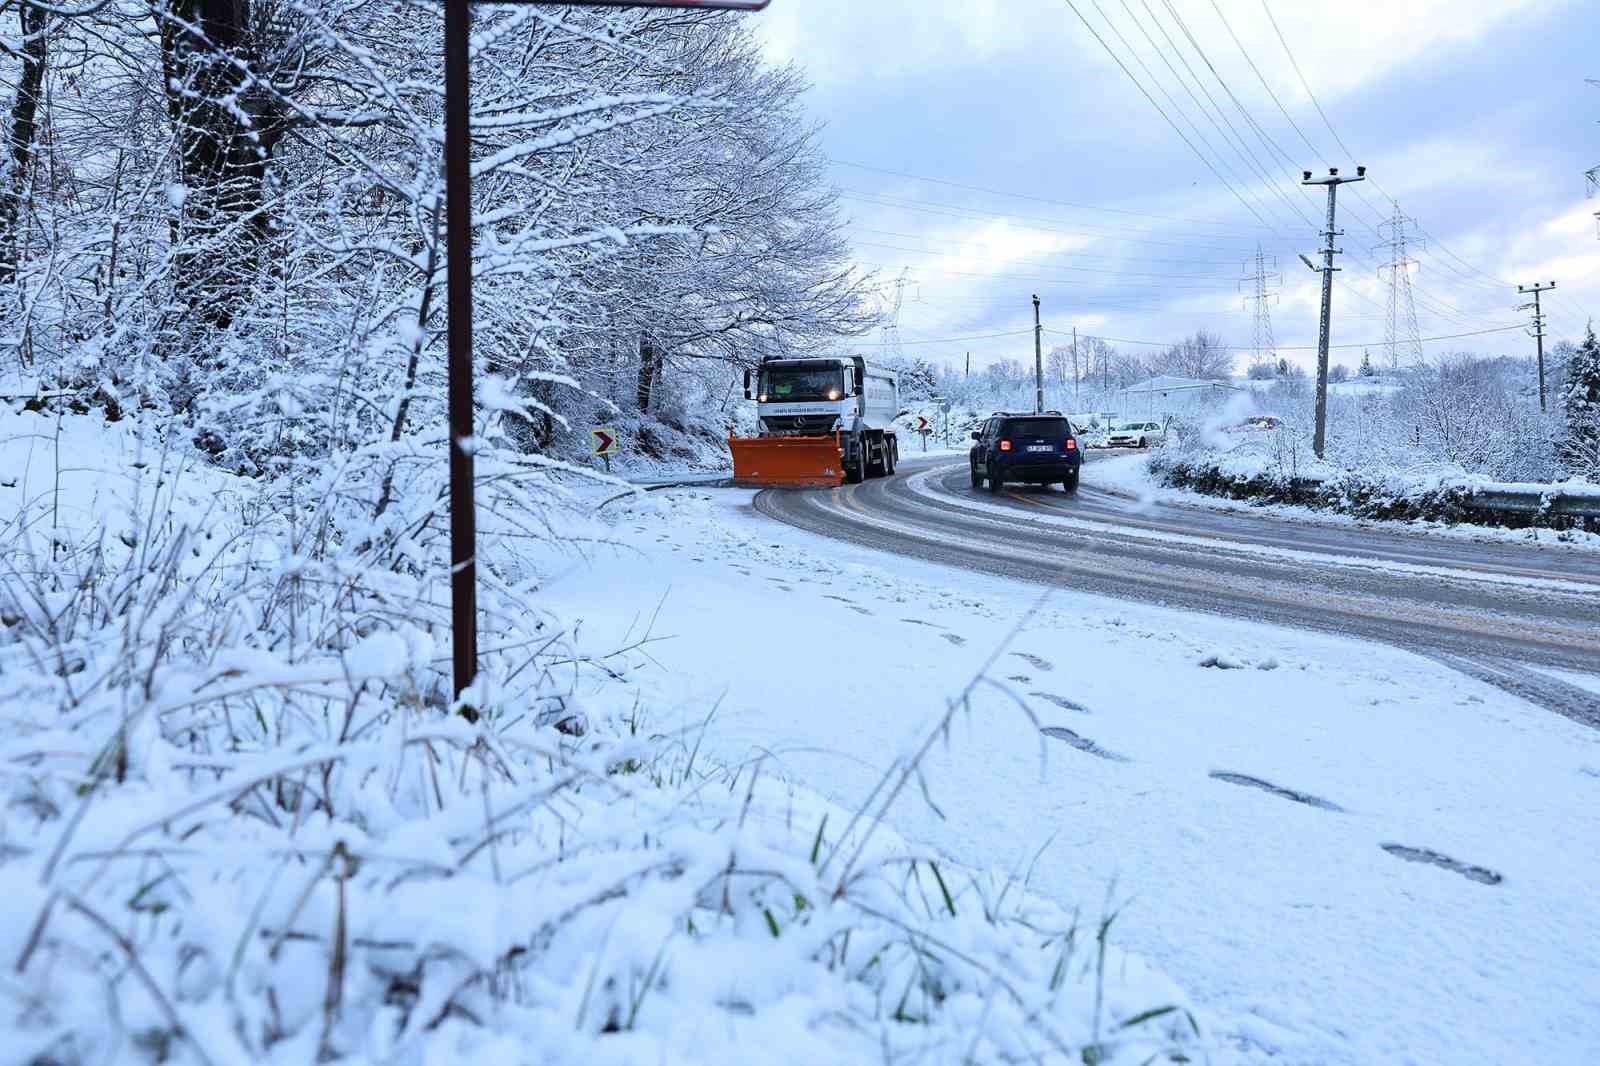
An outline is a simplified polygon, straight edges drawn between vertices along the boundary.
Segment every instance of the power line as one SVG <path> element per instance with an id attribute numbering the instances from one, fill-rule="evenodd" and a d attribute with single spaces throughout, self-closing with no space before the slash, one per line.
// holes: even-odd
<path id="1" fill-rule="evenodd" d="M 1146 99 L 1161 115 L 1196 156 L 1246 209 L 1268 229 L 1276 232 L 1276 228 L 1267 222 L 1220 173 L 1196 147 L 1138 80 L 1088 21 L 1072 0 L 1065 0 L 1068 6 L 1095 38 L 1101 46 Z"/>
<path id="2" fill-rule="evenodd" d="M 1049 217 L 987 211 L 941 201 L 932 201 L 845 189 L 840 192 L 840 198 L 926 214 L 931 214 L 957 218 L 992 219 L 1014 224 L 1020 221 L 1032 223 L 1058 223 L 1071 226 L 1078 225 L 1068 220 Z M 1213 244 L 1201 244 L 1117 235 L 1116 230 L 1109 233 L 1085 232 L 1082 226 L 1069 230 L 1034 224 L 1016 227 L 1099 240 L 1207 250 L 1235 253 L 1241 250 Z M 1259 238 L 1233 237 L 1216 234 L 1204 236 L 1211 240 L 1255 241 L 1288 241 L 1294 238 L 1275 236 L 1263 236 Z M 1149 232 L 1144 229 L 1132 232 Z"/>
<path id="3" fill-rule="evenodd" d="M 938 344 L 965 342 L 1029 335 L 1033 334 L 1032 328 L 1024 330 L 992 333 L 988 334 L 915 340 L 903 340 L 867 342 L 857 341 L 848 342 L 844 347 L 885 347 Z"/>
<path id="4" fill-rule="evenodd" d="M 1119 277 L 1164 279 L 1168 278 L 1187 279 L 1215 279 L 1215 274 L 1203 274 L 1156 272 L 1117 271 L 1096 267 L 1085 267 L 1049 264 L 1039 264 L 1057 271 L 1093 274 L 1109 278 Z M 924 255 L 943 256 L 959 255 L 963 258 L 1002 263 L 1014 263 L 1020 261 L 1006 258 L 965 253 L 953 253 L 937 249 L 920 249 L 869 241 L 858 240 L 853 242 L 862 246 Z"/>
<path id="5" fill-rule="evenodd" d="M 931 243 L 981 247 L 991 247 L 991 242 L 944 237 L 932 237 L 920 234 L 911 234 L 857 225 L 852 225 L 854 231 Z M 1142 257 L 1091 253 L 1069 250 L 1042 253 L 1050 257 L 1069 256 L 1075 258 L 1097 259 L 1123 263 L 1160 263 L 1169 264 L 1175 261 L 1170 257 Z M 1184 262 L 1183 265 L 1198 266 L 1226 266 L 1233 260 L 1198 260 Z"/>
<path id="6" fill-rule="evenodd" d="M 1431 343 L 1525 329 L 1526 325 L 1514 324 L 1487 329 L 1461 333 L 1419 338 L 1421 343 Z M 1113 343 L 1166 348 L 1173 346 L 1171 341 L 1151 341 L 1084 334 L 1080 333 L 1080 337 L 1089 337 Z M 1330 350 L 1344 350 L 1376 346 L 1376 342 L 1362 342 L 1330 345 Z M 1305 346 L 1279 345 L 1277 351 L 1317 351 L 1319 346 Z M 1068 337 L 1067 332 L 1046 328 L 1045 332 Z"/>
<path id="7" fill-rule="evenodd" d="M 918 181 L 971 191 L 1077 209 L 1124 215 L 1161 221 L 1235 229 L 1255 227 L 1241 226 L 1237 223 L 1215 222 L 1079 203 L 937 178 L 830 157 L 830 162 L 834 164 Z"/>

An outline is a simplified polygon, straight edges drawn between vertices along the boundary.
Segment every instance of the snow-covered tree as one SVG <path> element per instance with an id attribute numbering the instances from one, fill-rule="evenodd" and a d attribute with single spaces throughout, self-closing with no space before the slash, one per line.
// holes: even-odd
<path id="1" fill-rule="evenodd" d="M 1570 472 L 1591 477 L 1600 476 L 1600 345 L 1591 325 L 1582 344 L 1572 353 L 1567 361 L 1565 387 L 1562 399 L 1564 430 L 1559 447 L 1562 462 Z"/>

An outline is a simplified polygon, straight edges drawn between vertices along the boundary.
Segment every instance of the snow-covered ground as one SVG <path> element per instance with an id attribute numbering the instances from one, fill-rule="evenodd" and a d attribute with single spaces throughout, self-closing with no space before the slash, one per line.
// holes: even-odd
<path id="1" fill-rule="evenodd" d="M 1525 543 L 1534 542 L 1547 547 L 1600 551 L 1600 536 L 1578 530 L 1558 531 L 1536 528 L 1518 529 L 1424 521 L 1401 522 L 1358 518 L 1326 510 L 1288 504 L 1235 500 L 1162 485 L 1149 470 L 1150 452 L 1109 455 L 1084 467 L 1083 484 L 1127 495 L 1146 502 L 1172 503 L 1240 513 L 1266 514 L 1286 520 L 1331 525 L 1385 529 L 1478 542 Z"/>
<path id="2" fill-rule="evenodd" d="M 1220 1040 L 1213 1062 L 1342 1063 L 1590 1062 L 1600 1051 L 1600 961 L 1573 946 L 1600 942 L 1592 885 L 1600 871 L 1600 736 L 1416 656 L 1382 646 L 1058 592 L 1042 600 L 1038 589 L 813 538 L 757 516 L 746 491 L 684 489 L 609 506 L 618 546 L 552 577 L 545 591 L 597 650 L 649 628 L 654 669 L 629 681 L 665 707 L 718 707 L 710 749 L 731 763 L 762 752 L 776 768 L 848 808 L 869 795 L 885 759 L 902 750 L 975 676 L 987 676 L 927 767 L 930 803 L 903 808 L 895 823 L 911 839 L 972 867 L 1029 872 L 1033 890 L 1089 914 L 1118 913 L 1111 937 L 1183 982 Z M 1090 465 L 1126 488 L 1136 455 Z M 652 723 L 671 730 L 698 725 L 688 717 Z"/>
<path id="3" fill-rule="evenodd" d="M 1028 890 L 1009 862 L 959 863 L 877 822 L 915 808 L 912 744 L 933 745 L 933 721 L 899 747 L 862 753 L 890 787 L 842 806 L 781 772 L 790 753 L 753 757 L 749 732 L 722 733 L 715 683 L 661 668 L 657 576 L 695 596 L 694 566 L 582 516 L 550 511 L 546 534 L 483 565 L 484 681 L 474 692 L 479 721 L 448 714 L 441 583 L 379 565 L 321 524 L 324 552 L 296 534 L 297 515 L 324 514 L 331 492 L 300 502 L 161 446 L 161 426 L 0 410 L 0 888 L 8 902 L 0 943 L 8 974 L 0 1001 L 0 1062 L 463 1064 L 937 1062 L 1139 1063 L 1193 1060 L 1209 1043 L 1180 986 L 1108 937 L 1098 896 L 1066 907 Z M 655 514 L 655 503 L 626 498 L 625 527 Z M 529 592 L 526 613 L 505 621 L 504 597 Z M 650 582 L 612 566 L 656 558 Z M 595 500 L 621 487 L 611 483 L 578 493 Z M 604 620 L 589 615 L 595 601 L 618 608 Z"/>

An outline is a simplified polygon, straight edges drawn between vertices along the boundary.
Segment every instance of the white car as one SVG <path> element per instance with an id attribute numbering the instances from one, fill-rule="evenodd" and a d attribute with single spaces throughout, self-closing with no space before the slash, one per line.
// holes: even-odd
<path id="1" fill-rule="evenodd" d="M 1131 422 L 1118 425 L 1106 438 L 1106 447 L 1121 447 L 1144 448 L 1164 442 L 1165 430 L 1160 422 Z"/>

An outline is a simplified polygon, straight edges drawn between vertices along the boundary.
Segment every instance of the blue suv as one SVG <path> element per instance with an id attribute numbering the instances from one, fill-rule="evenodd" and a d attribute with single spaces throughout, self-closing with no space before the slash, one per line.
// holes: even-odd
<path id="1" fill-rule="evenodd" d="M 1067 419 L 1058 412 L 1048 412 L 1041 414 L 1016 414 L 998 413 L 971 435 L 975 443 L 970 451 L 971 483 L 975 489 L 986 481 L 990 492 L 999 493 L 1007 482 L 1024 482 L 1042 485 L 1059 482 L 1067 493 L 1074 492 L 1078 487 L 1082 456 L 1075 434 Z"/>

